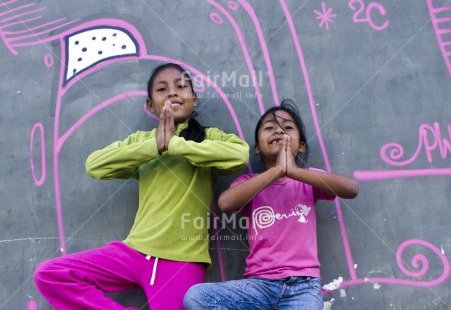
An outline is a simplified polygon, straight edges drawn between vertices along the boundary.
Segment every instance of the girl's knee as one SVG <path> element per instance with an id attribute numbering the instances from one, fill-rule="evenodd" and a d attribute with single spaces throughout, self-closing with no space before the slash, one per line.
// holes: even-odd
<path id="1" fill-rule="evenodd" d="M 46 262 L 42 262 L 36 267 L 33 274 L 33 278 L 34 282 L 38 288 L 45 282 L 46 282 L 47 275 L 48 273 L 46 272 L 47 268 L 47 266 Z"/>
<path id="2" fill-rule="evenodd" d="M 205 297 L 203 296 L 205 284 L 197 284 L 190 287 L 190 289 L 185 294 L 183 303 L 185 310 L 192 310 L 199 309 L 199 307 L 201 300 Z"/>
<path id="3" fill-rule="evenodd" d="M 33 274 L 33 278 L 34 282 L 38 288 L 39 289 L 41 289 L 44 285 L 47 289 L 49 285 L 50 284 L 57 281 L 53 281 L 54 279 L 54 273 L 55 269 L 51 259 L 47 261 L 41 262 L 35 269 L 35 270 Z"/>

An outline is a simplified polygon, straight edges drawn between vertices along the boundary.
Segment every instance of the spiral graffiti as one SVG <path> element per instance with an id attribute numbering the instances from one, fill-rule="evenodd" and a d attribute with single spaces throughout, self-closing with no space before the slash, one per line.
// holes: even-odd
<path id="1" fill-rule="evenodd" d="M 404 161 L 396 161 L 398 160 L 404 156 L 404 150 L 403 146 L 397 143 L 388 143 L 382 147 L 380 151 L 380 155 L 384 162 L 385 162 L 393 166 L 402 166 L 407 165 L 413 162 L 416 158 L 416 156 L 414 156 Z M 388 151 L 388 156 L 387 154 Z"/>
<path id="2" fill-rule="evenodd" d="M 397 143 L 389 143 L 383 146 L 380 151 L 380 155 L 383 161 L 393 166 L 404 166 L 409 164 L 416 160 L 423 149 L 430 164 L 433 160 L 432 151 L 438 150 L 442 158 L 446 158 L 449 149 L 450 141 L 442 137 L 441 133 L 440 124 L 435 121 L 433 125 L 423 124 L 419 127 L 417 149 L 411 157 L 403 161 L 399 161 L 405 154 L 403 146 Z M 450 127 L 448 124 L 448 133 Z"/>
<path id="3" fill-rule="evenodd" d="M 404 251 L 409 247 L 416 246 L 420 246 L 425 247 L 429 249 L 438 256 L 441 261 L 443 265 L 443 272 L 441 276 L 437 279 L 433 281 L 429 281 L 434 285 L 436 285 L 444 281 L 449 275 L 450 271 L 450 267 L 447 259 L 445 255 L 436 247 L 432 244 L 428 242 L 421 240 L 409 240 L 402 243 L 399 247 L 396 253 L 396 259 L 398 266 L 403 273 L 410 277 L 416 278 L 425 276 L 429 270 L 429 260 L 425 255 L 421 254 L 417 254 L 413 256 L 410 262 L 411 266 L 415 269 L 415 271 L 411 271 L 406 268 L 404 260 L 402 259 Z"/>
<path id="4" fill-rule="evenodd" d="M 257 227 L 260 228 L 265 228 L 269 227 L 273 225 L 275 221 L 275 215 L 274 211 L 271 207 L 267 206 L 261 206 L 263 207 L 256 208 L 253 212 L 252 219 L 253 217 L 253 226 L 256 234 L 258 235 L 258 232 Z"/>

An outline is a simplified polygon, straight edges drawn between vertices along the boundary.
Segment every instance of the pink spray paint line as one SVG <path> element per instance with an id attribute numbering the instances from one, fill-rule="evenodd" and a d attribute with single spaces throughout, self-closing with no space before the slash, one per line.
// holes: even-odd
<path id="1" fill-rule="evenodd" d="M 279 106 L 280 105 L 278 93 L 276 83 L 274 76 L 274 72 L 271 61 L 268 48 L 264 36 L 263 31 L 260 25 L 259 21 L 255 12 L 251 5 L 245 0 L 238 0 L 241 5 L 246 11 L 252 20 L 257 34 L 259 39 L 260 44 L 263 55 L 267 68 L 268 75 L 270 83 L 273 96 L 274 106 Z M 246 61 L 252 61 L 250 59 Z"/>
<path id="2" fill-rule="evenodd" d="M 434 30 L 438 44 L 450 76 L 451 76 L 451 51 L 447 51 L 447 47 L 451 45 L 451 40 L 449 37 L 449 33 L 451 33 L 451 29 L 450 25 L 451 19 L 451 6 L 436 7 L 433 0 L 426 0 L 429 12 Z M 446 37 L 448 34 L 448 38 Z"/>
<path id="3" fill-rule="evenodd" d="M 4 6 L 7 6 L 13 3 L 17 2 L 17 0 L 11 0 L 9 1 L 4 1 L 0 2 L 0 8 Z"/>
<path id="4" fill-rule="evenodd" d="M 45 141 L 44 128 L 42 123 L 36 123 L 33 127 L 31 131 L 30 140 L 30 159 L 31 171 L 34 182 L 37 186 L 41 186 L 45 182 L 46 176 L 46 154 Z M 41 152 L 41 177 L 37 178 L 35 173 L 34 156 L 34 152 L 35 132 L 38 130 L 40 134 L 39 136 L 40 140 Z"/>
<path id="5" fill-rule="evenodd" d="M 40 7 L 33 9 L 36 3 L 31 3 L 10 8 L 6 6 L 14 4 L 18 1 L 14 0 L 12 1 L 0 2 L 0 23 L 4 25 L 0 25 L 0 37 L 13 55 L 18 55 L 16 48 L 27 46 L 32 46 L 53 41 L 59 39 L 59 34 L 55 35 L 51 35 L 45 38 L 39 38 L 39 36 L 48 35 L 55 31 L 78 21 L 78 19 L 67 22 L 64 22 L 66 18 L 59 19 L 36 26 L 28 27 L 27 23 L 42 19 L 43 15 L 33 16 L 37 13 L 45 11 L 47 7 Z M 7 29 L 15 26 L 21 26 L 26 29 L 21 30 L 7 31 Z M 6 11 L 1 11 L 2 7 L 6 7 Z M 39 29 L 46 29 L 39 32 L 34 32 Z M 17 12 L 22 11 L 26 8 L 26 12 Z"/>
<path id="6" fill-rule="evenodd" d="M 331 172 L 331 168 L 321 131 L 314 101 L 312 88 L 311 88 L 309 76 L 303 53 L 294 23 L 292 19 L 291 14 L 284 0 L 279 0 L 283 10 L 292 35 L 302 72 L 304 77 L 306 89 L 313 119 L 316 132 L 327 171 Z M 357 277 L 356 273 L 353 267 L 354 263 L 349 242 L 347 235 L 344 219 L 339 199 L 335 199 L 335 205 L 336 209 L 345 253 L 348 266 L 348 270 L 352 279 L 356 279 Z"/>
<path id="7" fill-rule="evenodd" d="M 238 25 L 234 19 L 225 8 L 224 8 L 215 1 L 213 0 L 205 0 L 221 11 L 222 14 L 224 14 L 234 29 L 237 35 L 238 40 L 242 49 L 248 68 L 249 72 L 251 73 L 252 81 L 253 85 L 255 89 L 257 100 L 260 112 L 262 115 L 265 111 L 265 108 L 263 102 L 258 80 L 257 79 L 255 70 L 253 65 L 251 59 L 244 37 Z"/>
<path id="8" fill-rule="evenodd" d="M 410 178 L 414 177 L 437 176 L 451 176 L 451 168 L 444 168 L 442 169 L 422 169 L 404 170 L 382 171 L 354 171 L 353 175 L 356 180 L 362 182 L 387 180 L 388 179 Z"/>

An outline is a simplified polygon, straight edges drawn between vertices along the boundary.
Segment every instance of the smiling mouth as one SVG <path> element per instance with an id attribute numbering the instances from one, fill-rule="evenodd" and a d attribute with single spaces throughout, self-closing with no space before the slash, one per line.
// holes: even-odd
<path id="1" fill-rule="evenodd" d="M 280 144 L 282 141 L 282 139 L 276 139 L 270 142 L 271 146 L 273 144 Z"/>
<path id="2" fill-rule="evenodd" d="M 180 102 L 172 102 L 171 105 L 172 108 L 177 107 L 183 106 L 182 105 L 182 103 Z"/>

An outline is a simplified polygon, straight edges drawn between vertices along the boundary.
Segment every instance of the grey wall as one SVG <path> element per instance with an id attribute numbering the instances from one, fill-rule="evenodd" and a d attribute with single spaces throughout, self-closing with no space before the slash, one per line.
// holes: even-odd
<path id="1" fill-rule="evenodd" d="M 137 187 L 134 181 L 96 181 L 85 175 L 84 162 L 89 153 L 138 130 L 152 129 L 157 121 L 143 111 L 145 84 L 150 71 L 164 60 L 177 61 L 187 66 L 205 87 L 199 87 L 201 122 L 238 134 L 253 145 L 253 129 L 262 111 L 277 104 L 283 97 L 295 100 L 305 120 L 311 148 L 310 165 L 357 178 L 362 188 L 357 199 L 318 204 L 319 251 L 324 286 L 343 281 L 324 296 L 334 309 L 447 309 L 451 307 L 450 257 L 451 249 L 451 145 L 451 44 L 451 1 L 291 0 L 270 1 L 236 0 L 158 1 L 154 0 L 78 1 L 0 1 L 0 91 L 2 111 L 0 115 L 0 309 L 50 309 L 32 283 L 32 273 L 38 263 L 52 257 L 100 246 L 110 241 L 124 238 L 132 224 L 137 205 Z M 206 281 L 237 279 L 242 275 L 247 249 L 244 230 L 228 224 L 212 230 L 211 252 L 214 263 Z M 147 307 L 141 290 L 113 295 L 124 304 Z M 85 34 L 110 35 L 115 31 L 121 34 L 120 38 L 98 45 L 85 37 L 77 47 L 73 41 Z M 216 197 L 235 176 L 221 179 L 217 186 Z M 262 166 L 253 156 L 249 169 L 257 172 Z M 321 19 L 321 12 L 328 12 L 328 21 Z M 255 71 L 257 84 L 253 85 L 250 77 Z M 89 52 L 80 52 L 82 44 Z"/>

